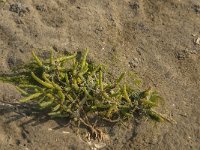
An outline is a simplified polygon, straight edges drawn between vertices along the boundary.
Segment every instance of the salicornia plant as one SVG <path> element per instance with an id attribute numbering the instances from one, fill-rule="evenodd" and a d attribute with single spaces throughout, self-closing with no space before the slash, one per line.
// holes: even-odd
<path id="1" fill-rule="evenodd" d="M 19 78 L 16 76 L 8 78 L 4 77 L 2 79 L 14 82 L 18 81 L 17 84 L 17 89 L 21 92 L 24 97 L 19 102 L 26 102 L 33 101 L 37 103 L 40 108 L 48 110 L 48 115 L 55 117 L 67 117 L 77 122 L 81 123 L 90 129 L 90 133 L 94 136 L 100 138 L 102 133 L 99 129 L 95 128 L 89 118 L 98 118 L 112 122 L 118 122 L 127 120 L 134 117 L 136 114 L 149 117 L 157 121 L 165 119 L 163 116 L 151 109 L 157 105 L 160 98 L 157 93 L 150 88 L 143 91 L 136 90 L 129 87 L 125 82 L 121 83 L 126 73 L 122 73 L 115 81 L 106 81 L 104 75 L 104 68 L 100 65 L 96 65 L 87 61 L 88 50 L 87 49 L 81 54 L 81 58 L 77 53 L 57 58 L 55 58 L 52 51 L 49 59 L 43 61 L 32 52 L 33 57 L 35 61 L 29 64 L 24 67 L 24 74 Z"/>

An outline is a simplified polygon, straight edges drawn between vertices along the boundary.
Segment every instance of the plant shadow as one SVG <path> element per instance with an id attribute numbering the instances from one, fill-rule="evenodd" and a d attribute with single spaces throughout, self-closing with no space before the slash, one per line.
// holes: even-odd
<path id="1" fill-rule="evenodd" d="M 51 129 L 54 130 L 58 130 L 62 128 L 67 127 L 73 130 L 74 131 L 77 129 L 83 130 L 87 130 L 87 126 L 83 125 L 85 124 L 81 124 L 78 127 L 74 126 L 74 122 L 69 118 L 54 118 L 50 117 L 47 115 L 47 111 L 43 110 L 40 110 L 36 104 L 32 103 L 22 104 L 24 103 L 10 103 L 0 102 L 0 114 L 1 116 L 5 115 L 7 118 L 5 122 L 3 123 L 8 124 L 9 124 L 13 122 L 20 122 L 19 126 L 23 129 L 30 125 L 32 126 L 36 126 L 47 123 L 47 122 L 51 120 L 55 121 L 57 125 Z M 100 119 L 100 117 L 96 117 L 98 118 L 92 118 L 90 121 L 95 124 L 96 121 L 99 120 L 96 126 L 106 129 L 106 134 L 110 134 L 109 135 L 114 137 L 117 136 L 113 132 L 117 126 L 120 127 L 120 126 L 124 128 L 124 130 L 127 130 L 126 124 L 127 125 L 133 124 L 133 128 L 128 139 L 129 140 L 133 140 L 137 135 L 137 131 L 136 133 L 137 128 L 140 124 L 140 120 L 139 119 L 130 121 L 129 123 L 118 125 L 115 123 Z M 75 127 L 76 129 L 72 128 Z M 26 118 L 29 117 L 28 119 Z"/>
<path id="2" fill-rule="evenodd" d="M 35 126 L 46 123 L 47 122 L 51 120 L 54 120 L 58 125 L 52 129 L 56 130 L 67 126 L 68 126 L 70 122 L 70 119 L 68 118 L 62 119 L 64 118 L 52 118 L 47 115 L 47 111 L 41 110 L 39 109 L 37 105 L 32 103 L 28 104 L 14 103 L 0 102 L 0 115 L 3 116 L 3 115 L 8 116 L 5 122 L 5 124 L 9 124 L 13 122 L 19 121 L 21 122 L 20 127 L 24 127 L 31 124 L 31 126 Z M 32 118 L 27 120 L 27 119 L 25 118 L 29 117 Z"/>

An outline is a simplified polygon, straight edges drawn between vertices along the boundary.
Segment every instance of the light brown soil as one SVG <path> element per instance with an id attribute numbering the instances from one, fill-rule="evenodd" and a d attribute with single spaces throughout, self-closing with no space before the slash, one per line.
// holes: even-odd
<path id="1" fill-rule="evenodd" d="M 105 64 L 113 74 L 118 74 L 123 71 L 135 71 L 143 78 L 145 87 L 151 86 L 158 90 L 160 94 L 164 99 L 165 104 L 160 108 L 160 112 L 172 117 L 178 124 L 162 123 L 154 123 L 150 121 L 144 121 L 136 125 L 136 123 L 129 123 L 128 128 L 116 126 L 110 129 L 109 138 L 104 142 L 108 145 L 102 149 L 131 149 L 142 150 L 146 149 L 159 150 L 200 150 L 200 46 L 197 39 L 200 37 L 200 0 L 47 0 L 6 0 L 6 2 L 0 2 L 0 73 L 10 73 L 12 67 L 23 64 L 30 61 L 32 49 L 39 49 L 39 54 L 44 57 L 48 55 L 48 50 L 53 48 L 56 51 L 66 51 L 73 52 L 87 47 L 90 49 L 89 58 L 95 62 Z M 11 84 L 4 83 L 0 83 L 0 149 L 3 150 L 43 150 L 91 149 L 89 143 L 81 140 L 70 127 L 65 126 L 65 121 L 49 119 L 43 115 L 39 114 L 34 115 L 26 109 L 29 106 L 20 106 L 16 104 L 20 95 Z"/>

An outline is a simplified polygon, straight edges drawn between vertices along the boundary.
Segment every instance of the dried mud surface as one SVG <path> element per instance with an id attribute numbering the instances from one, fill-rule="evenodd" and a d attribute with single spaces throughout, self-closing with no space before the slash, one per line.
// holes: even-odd
<path id="1" fill-rule="evenodd" d="M 160 108 L 160 112 L 172 117 L 177 122 L 176 124 L 164 123 L 156 124 L 150 121 L 143 121 L 139 123 L 130 122 L 127 127 L 110 127 L 109 137 L 107 137 L 106 146 L 101 149 L 107 149 L 164 150 L 200 150 L 200 144 L 200 39 L 200 1 L 198 0 L 50 0 L 46 1 L 42 0 L 7 0 L 4 2 L 0 1 L 0 73 L 10 73 L 12 67 L 23 64 L 30 61 L 31 57 L 31 50 L 35 49 L 39 49 L 40 56 L 48 57 L 48 50 L 53 48 L 56 52 L 63 52 L 67 51 L 72 52 L 80 50 L 87 47 L 90 49 L 89 58 L 95 62 L 106 64 L 113 74 L 118 74 L 122 71 L 134 71 L 142 77 L 146 86 L 151 86 L 158 90 L 161 95 L 164 99 L 165 104 Z M 58 149 L 62 150 L 89 149 L 95 149 L 95 147 L 80 139 L 71 128 L 65 125 L 68 121 L 54 120 L 50 119 L 41 114 L 35 114 L 29 109 L 29 106 L 19 106 L 18 99 L 22 96 L 15 90 L 14 86 L 7 83 L 0 83 L 0 150 L 36 150 L 47 149 L 51 150 Z"/>

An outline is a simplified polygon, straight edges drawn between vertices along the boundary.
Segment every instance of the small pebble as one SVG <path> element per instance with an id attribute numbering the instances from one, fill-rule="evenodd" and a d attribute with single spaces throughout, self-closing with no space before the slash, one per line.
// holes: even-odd
<path id="1" fill-rule="evenodd" d="M 183 50 L 185 51 L 180 51 L 176 53 L 176 58 L 179 60 L 186 60 L 184 59 L 188 58 L 188 54 L 187 51 Z"/>
<path id="2" fill-rule="evenodd" d="M 45 5 L 36 5 L 36 9 L 40 11 L 46 11 Z"/>
<path id="3" fill-rule="evenodd" d="M 196 44 L 200 45 L 200 37 L 198 37 L 195 42 Z"/>
<path id="4" fill-rule="evenodd" d="M 14 3 L 16 4 L 11 4 L 10 7 L 9 11 L 10 10 L 12 12 L 18 13 L 19 16 L 21 16 L 26 13 L 31 11 L 29 9 L 29 8 L 23 4 L 21 3 Z"/>
<path id="5" fill-rule="evenodd" d="M 129 66 L 132 68 L 136 68 L 139 64 L 140 60 L 137 58 L 133 58 L 133 60 L 129 62 Z"/>
<path id="6" fill-rule="evenodd" d="M 193 8 L 196 13 L 200 13 L 200 6 L 198 5 L 194 5 Z"/>

